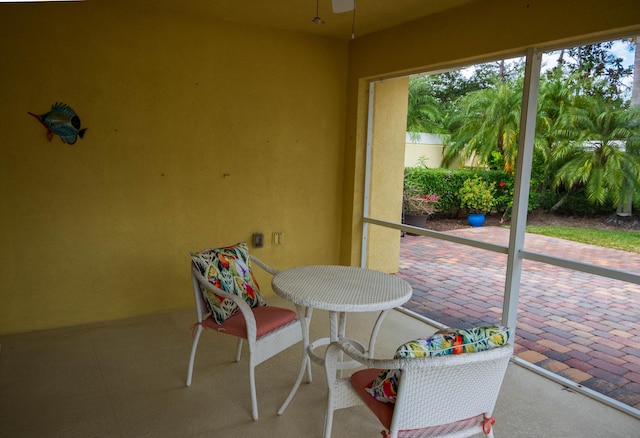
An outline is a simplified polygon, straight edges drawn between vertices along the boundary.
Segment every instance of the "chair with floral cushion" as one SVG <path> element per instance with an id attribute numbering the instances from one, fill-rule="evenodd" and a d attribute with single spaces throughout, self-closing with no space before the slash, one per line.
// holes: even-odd
<path id="1" fill-rule="evenodd" d="M 252 263 L 273 275 L 279 272 L 249 254 L 246 243 L 242 242 L 232 246 L 204 250 L 197 253 L 192 253 L 191 273 L 197 313 L 197 321 L 192 327 L 194 335 L 189 361 L 186 382 L 186 387 L 191 385 L 196 352 L 201 333 L 205 329 L 211 329 L 220 333 L 237 337 L 236 361 L 240 361 L 243 339 L 247 340 L 249 352 L 249 374 L 253 419 L 258 420 L 258 412 L 255 382 L 255 367 L 261 363 L 302 340 L 302 329 L 296 313 L 292 310 L 273 306 L 267 306 L 252 271 Z M 311 379 L 309 367 L 307 379 Z"/>
<path id="2" fill-rule="evenodd" d="M 323 437 L 330 438 L 334 411 L 356 405 L 365 404 L 375 415 L 386 429 L 382 431 L 384 437 L 390 438 L 445 437 L 467 437 L 483 433 L 489 437 L 493 437 L 492 425 L 496 422 L 493 412 L 504 376 L 514 348 L 508 343 L 509 329 L 503 327 L 494 326 L 470 329 L 476 337 L 475 341 L 468 342 L 463 330 L 439 333 L 431 337 L 411 341 L 399 347 L 393 359 L 376 359 L 367 357 L 347 341 L 333 342 L 327 349 L 325 356 L 325 366 L 328 388 L 328 399 Z M 345 378 L 339 377 L 338 371 L 345 368 L 343 355 L 348 356 L 366 367 Z M 480 339 L 479 333 L 488 333 L 488 338 Z"/>

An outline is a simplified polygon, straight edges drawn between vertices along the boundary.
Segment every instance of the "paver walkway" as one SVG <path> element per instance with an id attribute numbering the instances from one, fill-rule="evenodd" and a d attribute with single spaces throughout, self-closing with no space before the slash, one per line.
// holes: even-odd
<path id="1" fill-rule="evenodd" d="M 523 263 L 516 335 L 516 355 L 521 358 L 625 404 L 640 410 L 640 285 L 614 280 L 531 261 L 526 259 Z M 414 289 L 413 297 L 404 307 L 451 327 L 466 327 L 500 323 L 506 267 L 506 255 L 427 237 L 406 235 L 401 240 L 399 275 L 411 283 Z M 526 250 L 633 272 L 640 272 L 640 254 L 610 249 L 527 233 L 525 243 Z M 448 233 L 507 246 L 509 230 L 501 227 L 483 227 L 454 230 Z"/>

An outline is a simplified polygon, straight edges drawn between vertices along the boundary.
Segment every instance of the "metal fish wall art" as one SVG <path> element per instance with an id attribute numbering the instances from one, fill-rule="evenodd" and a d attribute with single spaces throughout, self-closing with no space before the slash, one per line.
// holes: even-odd
<path id="1" fill-rule="evenodd" d="M 83 138 L 86 128 L 80 130 L 81 124 L 80 119 L 72 108 L 65 104 L 56 102 L 48 113 L 39 115 L 29 112 L 27 113 L 36 118 L 47 130 L 47 137 L 50 142 L 54 134 L 59 135 L 63 142 L 72 145 L 76 143 L 78 137 Z"/>

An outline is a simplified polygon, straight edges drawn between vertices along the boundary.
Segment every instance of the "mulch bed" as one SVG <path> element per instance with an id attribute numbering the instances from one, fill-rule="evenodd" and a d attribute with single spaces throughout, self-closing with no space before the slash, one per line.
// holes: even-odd
<path id="1" fill-rule="evenodd" d="M 636 215 L 628 217 L 621 217 L 614 214 L 588 217 L 584 217 L 555 214 L 538 210 L 529 213 L 527 219 L 527 225 L 579 227 L 594 229 L 623 230 L 640 231 L 640 216 Z M 427 221 L 427 228 L 437 231 L 446 231 L 465 228 L 469 227 L 466 217 L 448 218 L 431 217 Z M 510 217 L 504 217 L 500 214 L 488 214 L 486 218 L 484 226 L 510 226 Z"/>

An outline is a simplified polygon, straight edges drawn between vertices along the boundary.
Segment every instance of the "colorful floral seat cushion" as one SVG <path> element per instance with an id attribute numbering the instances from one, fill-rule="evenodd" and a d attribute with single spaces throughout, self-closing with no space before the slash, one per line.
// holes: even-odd
<path id="1" fill-rule="evenodd" d="M 207 250 L 196 253 L 191 253 L 191 258 L 201 274 L 214 286 L 224 291 L 241 297 L 251 307 L 264 306 L 266 303 L 260 291 L 259 286 L 253 274 L 247 245 L 244 241 L 235 245 Z M 237 305 L 230 299 L 220 296 L 201 286 L 204 300 L 215 321 L 220 324 L 238 311 Z"/>
<path id="2" fill-rule="evenodd" d="M 455 354 L 479 352 L 506 345 L 509 341 L 510 333 L 509 328 L 501 326 L 486 326 L 467 329 L 447 329 L 439 332 L 428 338 L 420 338 L 408 342 L 398 347 L 394 358 L 398 359 L 405 358 L 417 358 Z M 365 390 L 380 402 L 395 403 L 399 380 L 401 376 L 401 370 L 393 369 L 382 371 L 372 383 Z"/>

